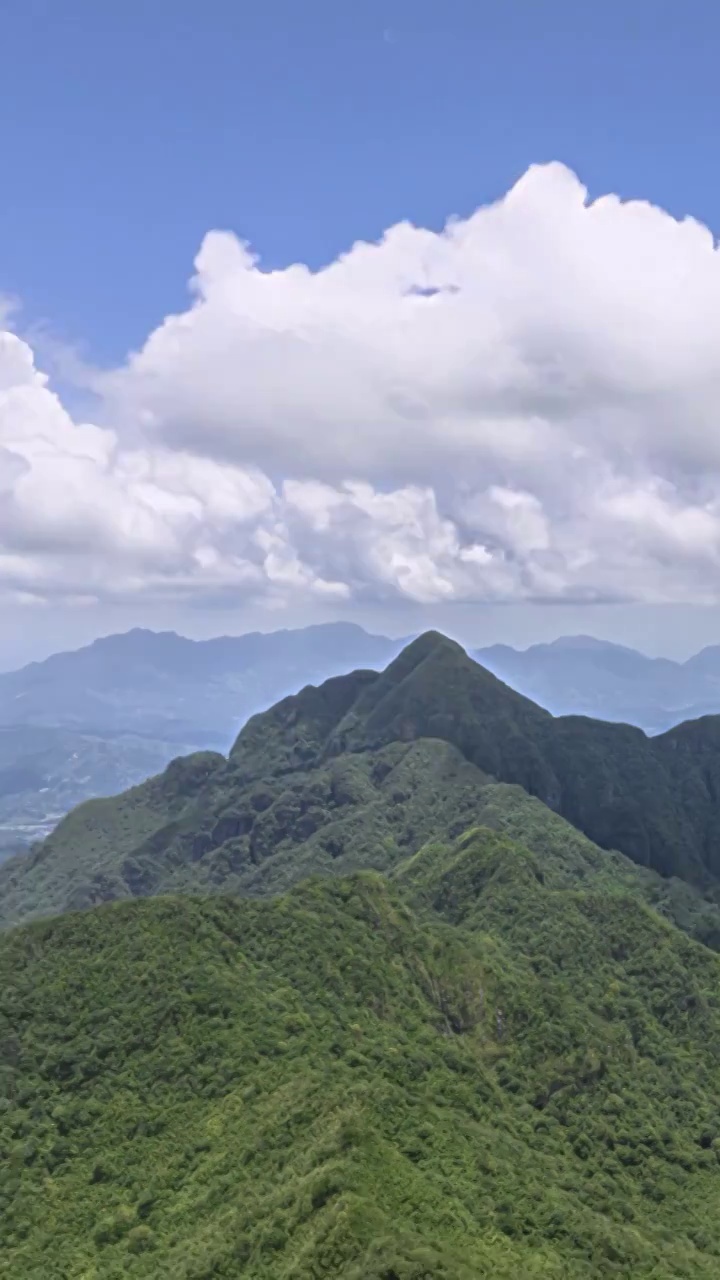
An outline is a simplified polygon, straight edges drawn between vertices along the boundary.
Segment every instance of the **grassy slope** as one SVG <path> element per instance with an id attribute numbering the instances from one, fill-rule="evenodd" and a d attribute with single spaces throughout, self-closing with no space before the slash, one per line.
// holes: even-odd
<path id="1" fill-rule="evenodd" d="M 394 886 L 373 873 L 303 885 L 277 900 L 164 899 L 116 904 L 11 931 L 0 942 L 4 1108 L 0 1112 L 0 1253 L 8 1274 L 23 1280 L 245 1277 L 249 1280 L 460 1280 L 472 1277 L 711 1279 L 720 1270 L 720 1006 L 720 959 L 664 922 L 601 868 L 586 870 L 583 889 L 564 887 L 562 865 L 548 875 L 539 859 L 503 836 L 481 828 L 447 848 L 431 844 L 397 870 Z"/>

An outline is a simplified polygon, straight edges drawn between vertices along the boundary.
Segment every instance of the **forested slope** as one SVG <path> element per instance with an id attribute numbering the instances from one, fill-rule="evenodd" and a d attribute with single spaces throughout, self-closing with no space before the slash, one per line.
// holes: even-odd
<path id="1" fill-rule="evenodd" d="M 391 881 L 372 873 L 302 885 L 276 900 L 164 898 L 115 904 L 10 931 L 1 941 L 3 1078 L 0 1243 L 6 1273 L 27 1280 L 124 1277 L 381 1280 L 458 1280 L 474 1278 L 716 1277 L 720 1266 L 720 958 L 667 923 L 600 867 L 584 888 L 561 887 L 562 873 L 546 874 L 540 858 L 498 833 L 479 828 L 449 846 L 432 844 L 398 867 Z"/>

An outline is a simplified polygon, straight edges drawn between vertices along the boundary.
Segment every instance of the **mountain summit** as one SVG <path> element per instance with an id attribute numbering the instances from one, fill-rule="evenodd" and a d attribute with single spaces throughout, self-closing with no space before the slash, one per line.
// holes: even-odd
<path id="1" fill-rule="evenodd" d="M 114 898 L 202 888 L 256 894 L 278 892 L 311 872 L 341 874 L 366 865 L 385 870 L 432 838 L 457 834 L 485 809 L 485 789 L 492 783 L 514 784 L 562 817 L 603 849 L 618 850 L 640 865 L 706 889 L 714 885 L 720 871 L 720 830 L 715 799 L 720 793 L 720 720 L 711 717 L 681 726 L 653 740 L 635 728 L 576 717 L 554 718 L 473 661 L 457 643 L 431 631 L 407 645 L 383 672 L 360 670 L 305 688 L 250 719 L 238 737 L 228 759 L 209 751 L 175 761 L 164 774 L 114 799 L 91 802 L 76 809 L 30 857 L 10 859 L 0 871 L 0 917 L 6 922 Z"/>
<path id="2" fill-rule="evenodd" d="M 251 773 L 264 766 L 263 743 L 272 741 L 273 754 L 282 751 L 297 764 L 316 765 L 329 756 L 378 750 L 393 743 L 441 739 L 456 748 L 466 761 L 497 780 L 518 785 L 569 820 L 602 847 L 619 849 L 638 863 L 703 884 L 720 873 L 720 829 L 714 821 L 716 786 L 720 789 L 720 718 L 704 717 L 701 731 L 690 722 L 652 740 L 635 727 L 576 717 L 554 717 L 509 687 L 472 659 L 456 643 L 433 631 L 413 640 L 381 674 L 358 672 L 303 692 L 250 722 L 233 747 L 232 759 Z"/>

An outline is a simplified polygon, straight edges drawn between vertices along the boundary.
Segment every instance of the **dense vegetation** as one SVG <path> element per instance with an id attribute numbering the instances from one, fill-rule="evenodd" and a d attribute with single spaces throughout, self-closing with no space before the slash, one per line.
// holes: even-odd
<path id="1" fill-rule="evenodd" d="M 156 1280 L 524 1280 L 535 1275 L 557 1280 L 715 1280 L 720 1272 L 720 955 L 720 912 L 713 894 L 718 725 L 712 720 L 685 725 L 653 742 L 632 729 L 575 718 L 556 720 L 507 688 L 439 636 L 414 641 L 382 675 L 362 671 L 306 689 L 249 722 L 228 759 L 209 751 L 174 761 L 162 775 L 114 799 L 93 801 L 75 810 L 43 845 L 0 868 L 3 923 L 71 908 L 70 914 L 13 928 L 0 937 L 0 1272 L 21 1280 Z"/>
<path id="2" fill-rule="evenodd" d="M 716 820 L 716 795 L 720 793 L 720 721 L 712 718 L 686 724 L 655 740 L 630 727 L 571 717 L 557 720 L 511 690 L 469 659 L 457 645 L 431 633 L 412 643 L 381 675 L 363 670 L 307 689 L 248 721 L 228 760 L 209 751 L 175 761 L 162 776 L 115 798 L 81 805 L 30 857 L 10 860 L 0 870 L 0 922 L 7 923 L 123 897 L 173 892 L 235 892 L 257 896 L 282 891 L 309 873 L 342 875 L 364 867 L 387 871 L 431 839 L 452 839 L 476 821 L 499 827 L 527 812 L 514 790 L 500 791 L 494 779 L 521 787 L 546 805 L 517 836 L 533 849 L 556 810 L 603 848 L 621 850 L 635 862 L 671 878 L 662 885 L 656 877 L 636 877 L 674 919 L 714 946 L 720 941 L 720 912 L 714 899 L 720 827 Z"/>
<path id="3" fill-rule="evenodd" d="M 459 1280 L 480 1277 L 591 1280 L 607 1277 L 712 1280 L 720 1271 L 720 957 L 689 939 L 628 892 L 601 860 L 569 888 L 561 854 L 554 867 L 499 833 L 478 828 L 449 847 L 430 843 L 386 880 L 374 873 L 307 883 L 274 900 L 175 898 L 119 903 L 10 931 L 0 943 L 3 1077 L 0 1117 L 0 1253 L 7 1274 L 25 1280 L 118 1280 L 122 1276 L 235 1280 Z"/>

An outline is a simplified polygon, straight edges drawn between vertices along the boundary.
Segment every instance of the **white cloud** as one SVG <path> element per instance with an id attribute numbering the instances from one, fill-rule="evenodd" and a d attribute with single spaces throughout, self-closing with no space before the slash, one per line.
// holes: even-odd
<path id="1" fill-rule="evenodd" d="M 0 585 L 30 597 L 152 594 L 279 601 L 291 598 L 447 600 L 590 599 L 713 601 L 720 599 L 720 260 L 710 232 L 692 220 L 678 222 L 657 207 L 607 196 L 592 202 L 575 176 L 558 164 L 532 168 L 504 199 L 436 233 L 403 222 L 374 244 L 359 243 L 320 272 L 299 265 L 266 273 L 248 248 L 230 233 L 210 232 L 198 253 L 190 309 L 165 321 L 122 368 L 96 379 L 103 427 L 74 422 L 35 366 L 28 346 L 9 333 L 0 338 Z"/>

